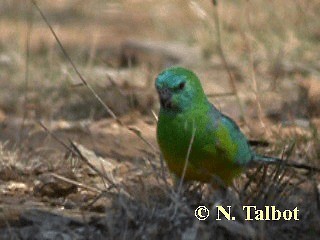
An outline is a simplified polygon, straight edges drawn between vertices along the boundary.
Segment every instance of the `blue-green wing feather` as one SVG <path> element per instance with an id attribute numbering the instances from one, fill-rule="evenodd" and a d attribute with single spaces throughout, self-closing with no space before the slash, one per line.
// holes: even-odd
<path id="1" fill-rule="evenodd" d="M 230 145 L 226 146 L 223 144 L 219 144 L 219 139 L 215 139 L 215 136 L 213 140 L 216 147 L 217 148 L 229 155 L 233 158 L 232 161 L 240 165 L 246 165 L 253 159 L 254 155 L 248 143 L 247 139 L 233 120 L 227 116 L 223 114 L 212 105 L 210 113 L 210 117 L 212 121 L 210 128 L 213 128 L 213 131 L 215 131 L 221 126 L 227 129 L 227 133 L 231 140 L 233 146 L 235 146 L 235 153 L 230 155 Z"/>

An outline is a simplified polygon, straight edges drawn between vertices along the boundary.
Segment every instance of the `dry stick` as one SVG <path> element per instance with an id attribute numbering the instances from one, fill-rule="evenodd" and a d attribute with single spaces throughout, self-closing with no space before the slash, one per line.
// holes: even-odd
<path id="1" fill-rule="evenodd" d="M 198 17 L 202 19 L 204 24 L 209 28 L 210 34 L 211 32 L 211 24 L 212 24 L 210 20 L 205 12 L 205 10 L 199 6 L 196 2 L 192 1 L 190 2 L 193 7 L 190 9 L 194 10 L 194 11 Z M 210 98 L 216 98 L 223 97 L 234 96 L 235 94 L 233 91 L 232 92 L 220 93 L 211 93 L 206 95 Z M 204 16 L 206 16 L 208 18 L 209 22 L 205 20 Z M 216 5 L 216 3 L 214 0 L 213 4 Z M 225 67 L 225 65 L 222 66 Z M 230 70 L 230 67 L 229 68 Z"/>
<path id="2" fill-rule="evenodd" d="M 156 176 L 156 180 L 160 183 L 160 178 L 164 183 L 166 188 L 164 189 L 161 186 L 161 190 L 162 189 L 166 191 L 164 192 L 169 192 L 170 189 L 169 186 L 168 182 L 165 176 L 166 176 L 165 171 L 163 159 L 161 155 L 160 156 L 160 172 L 161 170 L 160 174 L 159 171 L 156 165 L 147 157 L 145 158 L 144 156 L 143 158 L 145 162 L 148 162 Z"/>
<path id="3" fill-rule="evenodd" d="M 51 25 L 45 16 L 42 11 L 37 4 L 35 0 L 31 0 L 31 1 L 38 11 L 45 22 L 49 28 L 64 55 L 72 66 L 77 75 L 82 82 L 91 92 L 95 97 L 104 107 L 108 112 L 115 120 L 121 124 L 122 124 L 119 119 L 118 119 L 114 113 L 102 100 L 96 93 L 92 87 L 87 82 L 82 76 L 81 74 L 68 54 L 60 41 L 58 37 L 53 29 Z"/>
<path id="4" fill-rule="evenodd" d="M 280 188 L 277 189 L 277 194 L 274 194 L 273 201 L 270 199 L 270 203 L 271 202 L 276 202 L 277 198 L 278 194 L 279 195 L 278 201 L 278 203 L 281 197 L 280 195 L 282 192 L 283 194 L 286 187 L 289 186 L 290 180 L 293 176 L 294 175 L 292 172 L 290 176 L 289 174 L 288 180 L 283 183 L 284 184 L 281 183 L 285 175 L 287 175 L 287 168 L 281 169 L 280 168 L 284 166 L 283 165 L 287 163 L 290 156 L 293 152 L 295 144 L 295 142 L 288 147 L 290 148 L 286 151 L 285 147 L 282 152 L 281 158 L 283 161 L 280 165 L 278 172 L 276 172 L 274 173 L 274 177 L 271 181 L 274 185 L 278 187 L 282 185 L 282 187 L 281 191 L 279 190 Z M 269 188 L 267 194 L 265 194 L 269 196 L 271 191 L 271 188 Z M 287 152 L 287 156 L 286 157 L 284 156 L 285 152 Z"/>
<path id="5" fill-rule="evenodd" d="M 222 48 L 221 37 L 220 22 L 219 18 L 219 14 L 217 5 L 217 1 L 213 0 L 214 12 L 215 13 L 214 16 L 217 34 L 217 42 L 218 50 L 224 66 L 226 70 L 229 77 L 229 82 L 232 89 L 233 94 L 236 96 L 239 106 L 241 114 L 241 116 L 246 123 L 245 113 L 244 112 L 244 108 L 241 101 L 236 87 L 235 80 L 232 74 L 229 66 L 225 56 Z"/>
<path id="6" fill-rule="evenodd" d="M 264 204 L 267 204 L 268 202 L 274 204 L 275 206 L 278 201 L 277 202 L 277 198 L 279 199 L 284 191 L 284 187 L 289 183 L 291 177 L 293 177 L 293 174 L 288 175 L 287 169 L 279 169 L 282 170 L 277 173 L 275 173 L 273 178 L 270 182 L 269 187 L 268 185 L 267 189 L 264 194 Z M 282 181 L 284 177 L 284 176 L 288 176 L 288 178 L 286 181 Z"/>
<path id="7" fill-rule="evenodd" d="M 28 96 L 29 84 L 29 77 L 30 63 L 29 65 L 30 59 L 30 42 L 31 34 L 33 23 L 33 12 L 30 4 L 26 3 L 28 5 L 27 8 L 27 25 L 26 42 L 26 46 L 25 53 L 26 51 L 25 66 L 25 87 L 24 92 L 23 111 L 23 116 L 22 123 L 19 130 L 18 140 L 17 142 L 19 147 L 22 139 L 22 134 L 25 126 L 25 122 L 27 115 Z"/>
<path id="8" fill-rule="evenodd" d="M 157 123 L 158 121 L 158 117 L 156 113 L 152 110 L 151 111 L 151 112 L 153 116 L 156 121 Z"/>
<path id="9" fill-rule="evenodd" d="M 262 174 L 261 179 L 260 177 L 258 184 L 257 182 L 255 194 L 253 192 L 252 196 L 253 195 L 251 199 L 252 199 L 252 203 L 256 201 L 261 195 L 262 193 L 263 195 L 262 186 L 265 184 L 266 180 L 267 173 L 268 169 L 268 164 L 267 166 L 263 166 L 262 172 L 263 170 Z"/>
<path id="10" fill-rule="evenodd" d="M 36 8 L 45 22 L 49 28 L 54 37 L 58 44 L 63 54 L 71 65 L 74 70 L 81 81 L 90 91 L 93 95 L 107 111 L 112 117 L 116 122 L 122 126 L 125 126 L 128 130 L 132 132 L 137 136 L 145 143 L 150 147 L 151 147 L 153 151 L 158 152 L 154 146 L 150 143 L 142 136 L 141 132 L 127 126 L 119 119 L 117 117 L 115 114 L 108 105 L 106 105 L 92 87 L 83 77 L 72 60 L 63 46 L 59 39 L 48 20 L 45 16 L 42 11 L 37 4 L 35 0 L 30 0 Z"/>
<path id="11" fill-rule="evenodd" d="M 183 182 L 185 177 L 186 171 L 188 165 L 189 159 L 190 154 L 194 139 L 196 130 L 193 123 L 193 127 L 192 138 L 191 136 L 190 142 L 188 148 L 187 155 L 186 157 L 184 166 L 181 178 L 179 183 L 178 192 L 178 196 L 180 195 L 182 187 Z"/>
<path id="12" fill-rule="evenodd" d="M 180 204 L 179 200 L 181 192 L 182 186 L 185 176 L 187 167 L 189 160 L 189 158 L 195 135 L 196 129 L 193 123 L 193 130 L 192 134 L 188 148 L 187 155 L 186 157 L 184 166 L 182 176 L 181 176 L 178 188 L 176 197 L 174 196 L 173 198 L 171 195 L 171 198 L 174 202 L 175 203 L 174 208 L 174 212 L 171 217 L 172 220 L 175 216 L 177 212 L 178 208 L 178 204 Z"/>
<path id="13" fill-rule="evenodd" d="M 246 191 L 250 185 L 253 181 L 255 179 L 256 179 L 261 170 L 263 166 L 264 165 L 260 165 L 255 171 L 253 174 L 247 176 L 248 180 L 245 184 L 243 188 L 240 191 L 240 199 L 242 199 L 243 198 Z M 245 199 L 247 199 L 246 197 Z M 244 202 L 246 202 L 245 200 Z"/>
<path id="14" fill-rule="evenodd" d="M 163 157 L 160 154 L 160 163 L 161 173 L 161 177 L 165 184 L 168 189 L 169 187 L 169 185 L 167 179 L 165 177 L 165 166 Z M 151 112 L 156 121 L 157 123 L 158 121 L 158 117 L 156 113 L 152 110 L 151 111 Z"/>
<path id="15" fill-rule="evenodd" d="M 292 174 L 288 175 L 288 179 L 282 183 L 278 185 L 275 186 L 277 186 L 276 193 L 275 192 L 273 198 L 270 198 L 269 196 L 269 202 L 276 206 L 281 200 L 286 193 L 287 191 L 287 195 L 290 195 L 290 191 L 293 191 L 288 188 L 293 185 L 291 184 L 290 179 L 294 178 L 294 173 L 290 173 Z M 285 170 L 281 176 L 281 177 L 288 173 Z M 292 188 L 293 190 L 293 187 Z"/>
<path id="16" fill-rule="evenodd" d="M 93 62 L 95 58 L 97 51 L 97 38 L 95 34 L 93 34 L 93 36 L 90 49 L 89 50 L 88 60 L 86 64 L 86 68 L 89 69 L 93 64 Z"/>
<path id="17" fill-rule="evenodd" d="M 269 196 L 272 194 L 273 186 L 280 186 L 280 184 L 283 178 L 286 174 L 287 173 L 287 169 L 283 167 L 286 165 L 283 165 L 287 162 L 288 158 L 287 157 L 284 161 L 284 149 L 281 158 L 283 161 L 279 164 L 276 167 L 272 173 L 270 174 L 271 178 L 268 185 L 265 188 L 264 192 L 263 192 L 265 204 L 267 200 L 267 198 L 268 196 L 270 201 L 271 200 Z M 293 149 L 294 148 L 290 149 L 293 150 Z"/>
<path id="18" fill-rule="evenodd" d="M 100 165 L 102 172 L 104 175 L 105 176 L 107 176 L 107 174 L 104 166 L 102 162 L 103 161 L 100 161 Z M 104 178 L 102 178 L 103 183 L 106 190 L 108 190 L 109 189 Z"/>
<path id="19" fill-rule="evenodd" d="M 107 175 L 105 175 L 102 173 L 88 161 L 88 159 L 84 157 L 76 146 L 71 142 L 72 146 L 72 148 L 70 147 L 61 140 L 54 134 L 40 121 L 38 121 L 38 123 L 50 136 L 72 153 L 76 156 L 77 156 L 84 162 L 102 178 L 105 178 L 110 184 L 110 190 L 113 186 L 114 187 L 118 189 L 118 186 L 109 179 Z"/>
<path id="20" fill-rule="evenodd" d="M 119 93 L 123 98 L 125 95 L 124 91 L 120 89 L 119 85 L 116 83 L 112 76 L 109 75 L 111 74 L 107 74 L 107 78 L 111 84 Z"/>
<path id="21" fill-rule="evenodd" d="M 250 71 L 252 83 L 252 85 L 254 93 L 256 105 L 257 105 L 259 122 L 260 122 L 261 126 L 264 130 L 266 133 L 266 127 L 263 120 L 263 116 L 260 98 L 258 94 L 258 89 L 255 72 L 254 65 L 253 55 L 252 46 L 251 40 L 248 38 L 246 34 L 244 34 L 246 40 L 247 40 L 249 56 L 250 66 Z M 250 13 L 247 7 L 246 21 L 247 20 L 248 29 L 251 33 L 251 28 Z"/>
<path id="22" fill-rule="evenodd" d="M 58 179 L 63 181 L 74 185 L 80 188 L 81 188 L 92 191 L 92 192 L 99 193 L 99 194 L 103 192 L 104 191 L 100 189 L 95 187 L 91 187 L 82 183 L 79 182 L 65 177 L 54 173 L 50 173 L 50 175 Z"/>
<path id="23" fill-rule="evenodd" d="M 167 180 L 165 176 L 166 176 L 166 171 L 163 157 L 160 155 L 160 161 L 161 175 L 163 182 L 164 180 L 165 185 L 167 188 L 168 189 L 169 189 L 169 185 Z"/>
<path id="24" fill-rule="evenodd" d="M 288 178 L 282 185 L 281 193 L 278 189 L 278 192 L 283 194 L 281 196 L 279 193 L 279 197 L 274 199 L 274 205 L 276 205 L 283 199 L 285 195 L 290 196 L 293 192 L 297 186 L 298 187 L 301 184 L 308 180 L 307 178 L 303 179 L 299 179 L 295 173 L 292 173 Z M 300 180 L 296 183 L 291 183 L 291 181 L 289 181 L 293 178 L 294 175 Z M 288 187 L 292 186 L 291 187 L 291 188 Z"/>
<path id="25" fill-rule="evenodd" d="M 263 196 L 263 200 L 266 201 L 266 198 L 268 194 L 271 190 L 272 184 L 273 186 L 274 181 L 276 181 L 276 177 L 280 175 L 282 170 L 283 170 L 283 166 L 279 164 L 278 164 L 269 176 L 267 173 L 267 170 L 266 173 L 264 176 L 264 184 L 262 185 L 261 186 L 259 190 L 259 194 L 257 194 L 257 197 L 259 197 Z M 266 182 L 267 181 L 265 181 L 268 176 L 272 177 L 270 178 L 272 179 Z"/>
<path id="26" fill-rule="evenodd" d="M 83 155 L 76 145 L 70 140 L 69 140 L 73 150 L 75 151 L 80 158 L 82 160 L 92 169 L 100 175 L 102 179 L 106 179 L 109 183 L 111 186 L 112 187 L 116 187 L 116 185 L 112 182 L 114 181 L 110 180 L 108 176 L 102 172 L 89 162 L 89 160 L 85 157 Z"/>
<path id="27" fill-rule="evenodd" d="M 147 145 L 156 153 L 159 153 L 157 149 L 149 142 L 143 137 L 141 132 L 138 128 L 134 127 L 130 127 L 126 126 L 126 128 L 132 132 L 137 136 Z"/>
<path id="28" fill-rule="evenodd" d="M 292 144 L 289 149 L 288 152 L 287 157 L 284 156 L 286 149 L 284 148 L 281 155 L 281 163 L 278 164 L 274 171 L 271 175 L 272 176 L 273 176 L 271 181 L 269 181 L 275 185 L 276 185 L 280 184 L 282 180 L 285 175 L 286 172 L 285 165 L 288 161 L 289 156 L 290 156 L 294 149 L 294 145 L 296 144 Z M 271 190 L 272 189 L 268 189 L 266 192 L 267 195 L 269 195 L 269 193 Z M 271 186 L 272 185 L 268 186 L 271 187 Z"/>

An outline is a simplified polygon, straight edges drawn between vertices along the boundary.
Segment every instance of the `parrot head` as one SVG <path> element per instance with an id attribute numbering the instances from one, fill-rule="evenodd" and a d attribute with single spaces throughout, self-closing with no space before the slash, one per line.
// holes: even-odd
<path id="1" fill-rule="evenodd" d="M 202 101 L 206 99 L 203 89 L 199 80 L 197 76 L 191 71 L 187 69 L 180 67 L 172 67 L 167 69 L 160 73 L 156 79 L 155 86 L 157 90 L 160 99 L 161 109 L 169 111 L 176 111 L 180 112 L 184 110 L 189 109 L 193 106 Z"/>

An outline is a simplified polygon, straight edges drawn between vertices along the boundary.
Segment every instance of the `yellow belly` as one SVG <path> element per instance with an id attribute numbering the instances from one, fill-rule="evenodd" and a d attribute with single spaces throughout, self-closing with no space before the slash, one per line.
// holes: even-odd
<path id="1" fill-rule="evenodd" d="M 232 165 L 228 162 L 222 161 L 215 161 L 211 159 L 203 161 L 201 161 L 201 164 L 193 165 L 193 159 L 190 159 L 189 163 L 186 168 L 186 171 L 184 176 L 184 180 L 189 181 L 193 181 L 191 180 L 198 181 L 207 183 L 211 183 L 214 185 L 221 180 L 226 185 L 231 185 L 233 179 L 241 173 L 242 169 L 240 166 Z M 173 172 L 176 176 L 181 178 L 183 174 L 184 164 L 174 161 L 170 161 L 169 158 L 166 162 L 170 171 Z"/>

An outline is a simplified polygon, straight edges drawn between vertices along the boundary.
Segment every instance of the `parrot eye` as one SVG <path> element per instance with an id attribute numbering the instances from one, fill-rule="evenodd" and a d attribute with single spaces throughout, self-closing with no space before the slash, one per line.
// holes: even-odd
<path id="1" fill-rule="evenodd" d="M 183 90 L 185 86 L 185 82 L 181 82 L 178 87 L 179 90 Z"/>

